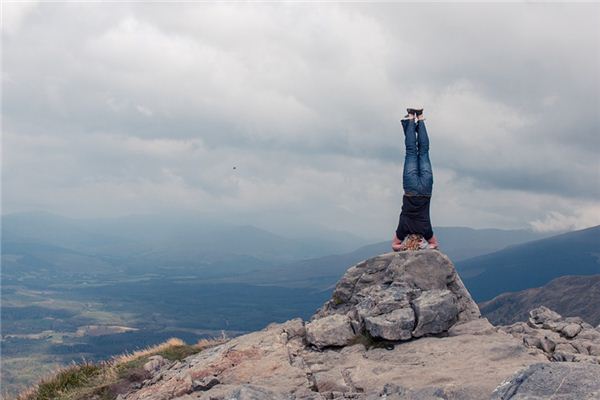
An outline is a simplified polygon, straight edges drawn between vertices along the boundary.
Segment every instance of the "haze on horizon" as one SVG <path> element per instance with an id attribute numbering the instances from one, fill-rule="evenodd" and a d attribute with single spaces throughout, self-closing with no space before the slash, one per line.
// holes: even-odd
<path id="1" fill-rule="evenodd" d="M 196 3 L 2 3 L 2 213 L 42 210 L 74 217 L 108 217 L 140 213 L 195 213 L 262 226 L 290 227 L 313 224 L 366 236 L 391 236 L 399 216 L 402 194 L 403 135 L 398 121 L 412 102 L 425 104 L 435 182 L 431 211 L 434 226 L 529 228 L 541 231 L 577 229 L 600 224 L 600 62 L 600 4 L 472 4 Z"/>

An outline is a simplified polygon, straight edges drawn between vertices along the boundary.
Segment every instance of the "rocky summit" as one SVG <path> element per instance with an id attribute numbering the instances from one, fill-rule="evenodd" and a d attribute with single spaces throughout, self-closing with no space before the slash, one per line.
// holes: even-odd
<path id="1" fill-rule="evenodd" d="M 349 269 L 336 286 L 332 297 L 313 317 L 306 327 L 308 342 L 319 348 L 330 346 L 343 346 L 351 342 L 357 334 L 393 341 L 410 339 L 447 332 L 452 326 L 480 318 L 480 311 L 465 288 L 450 260 L 438 251 L 411 251 L 383 255 L 364 261 Z"/>
<path id="2" fill-rule="evenodd" d="M 156 356 L 147 367 L 151 377 L 117 398 L 124 400 L 210 399 L 214 400 L 309 399 L 411 399 L 416 400 L 551 399 L 572 400 L 600 398 L 600 368 L 594 356 L 600 331 L 578 320 L 564 320 L 550 310 L 534 311 L 527 326 L 495 327 L 482 317 L 448 257 L 434 249 L 384 254 L 364 261 L 350 268 L 336 285 L 332 298 L 321 307 L 308 322 L 298 319 L 271 325 L 262 330 L 241 336 L 173 363 Z"/>

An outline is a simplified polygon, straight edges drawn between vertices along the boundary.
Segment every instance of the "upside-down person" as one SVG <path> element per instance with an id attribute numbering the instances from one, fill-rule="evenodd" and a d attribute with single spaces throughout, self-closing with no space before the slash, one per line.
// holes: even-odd
<path id="1" fill-rule="evenodd" d="M 405 250 L 408 239 L 414 235 L 421 235 L 425 240 L 421 247 L 438 248 L 438 243 L 433 231 L 430 219 L 430 202 L 432 193 L 433 179 L 432 167 L 429 157 L 429 140 L 425 124 L 425 119 L 422 108 L 408 108 L 408 114 L 401 120 L 405 137 L 405 159 L 403 171 L 403 187 L 404 191 L 402 208 L 397 228 L 392 243 L 392 249 L 396 251 Z"/>

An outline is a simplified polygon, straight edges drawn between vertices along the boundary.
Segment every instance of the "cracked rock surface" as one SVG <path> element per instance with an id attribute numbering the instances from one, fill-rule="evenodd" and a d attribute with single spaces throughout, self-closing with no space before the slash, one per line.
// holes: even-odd
<path id="1" fill-rule="evenodd" d="M 320 399 L 426 399 L 479 400 L 488 398 L 497 385 L 517 371 L 533 363 L 549 362 L 542 354 L 530 354 L 525 346 L 511 336 L 491 329 L 484 319 L 460 326 L 464 329 L 456 336 L 440 337 L 426 337 L 405 342 L 399 342 L 391 349 L 368 347 L 360 343 L 342 347 L 328 348 L 318 351 L 307 343 L 303 320 L 295 319 L 282 324 L 273 324 L 261 331 L 237 337 L 223 344 L 188 357 L 180 362 L 167 364 L 154 373 L 154 378 L 148 379 L 141 388 L 122 397 L 128 400 L 210 399 L 215 400 Z"/>
<path id="2" fill-rule="evenodd" d="M 600 398 L 600 365 L 586 365 L 570 362 L 537 364 L 532 365 L 517 373 L 510 379 L 504 382 L 494 391 L 491 400 L 530 400 L 543 399 L 566 400 L 595 400 Z"/>

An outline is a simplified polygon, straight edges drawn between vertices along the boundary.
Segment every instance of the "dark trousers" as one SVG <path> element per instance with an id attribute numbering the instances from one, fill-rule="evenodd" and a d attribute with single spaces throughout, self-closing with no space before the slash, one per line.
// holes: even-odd
<path id="1" fill-rule="evenodd" d="M 404 131 L 406 152 L 403 173 L 403 186 L 405 194 L 411 196 L 432 196 L 433 177 L 432 168 L 429 156 L 429 140 L 424 120 L 417 121 L 405 119 L 401 121 Z"/>

